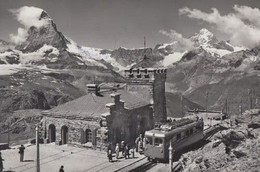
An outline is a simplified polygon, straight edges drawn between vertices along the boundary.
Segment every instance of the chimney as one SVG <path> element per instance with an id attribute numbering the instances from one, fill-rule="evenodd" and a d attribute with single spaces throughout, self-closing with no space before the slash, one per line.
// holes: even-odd
<path id="1" fill-rule="evenodd" d="M 94 94 L 99 95 L 100 87 L 96 84 L 87 84 L 87 89 L 89 93 L 96 93 Z"/>
<path id="2" fill-rule="evenodd" d="M 120 101 L 120 94 L 118 93 L 115 93 L 111 94 L 112 99 L 113 97 L 114 103 L 114 104 L 118 104 Z"/>

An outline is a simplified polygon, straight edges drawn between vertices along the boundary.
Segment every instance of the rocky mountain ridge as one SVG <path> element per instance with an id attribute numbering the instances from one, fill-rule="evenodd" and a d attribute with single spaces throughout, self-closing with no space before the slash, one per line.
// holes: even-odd
<path id="1" fill-rule="evenodd" d="M 95 48 L 81 46 L 58 31 L 56 25 L 46 12 L 43 10 L 38 20 L 46 20 L 45 25 L 38 27 L 29 27 L 27 39 L 19 45 L 15 46 L 6 42 L 1 41 L 1 47 L 4 47 L 0 54 L 0 64 L 4 67 L 13 67 L 6 71 L 0 71 L 5 75 L 15 76 L 15 73 L 28 70 L 41 73 L 39 78 L 46 78 L 46 73 L 40 71 L 46 70 L 52 74 L 47 77 L 52 77 L 57 84 L 66 75 L 66 82 L 70 82 L 72 86 L 84 91 L 86 83 L 109 81 L 121 81 L 125 80 L 115 71 L 121 71 L 130 67 L 168 67 L 167 84 L 167 92 L 179 95 L 184 95 L 186 98 L 196 102 L 204 107 L 204 98 L 205 90 L 215 93 L 209 105 L 218 109 L 223 105 L 223 100 L 231 93 L 220 93 L 220 89 L 224 89 L 228 84 L 231 92 L 233 86 L 233 82 L 241 82 L 244 80 L 251 80 L 252 76 L 254 82 L 249 82 L 237 90 L 242 89 L 257 88 L 258 83 L 259 55 L 259 48 L 255 48 L 251 50 L 241 50 L 241 47 L 232 46 L 228 41 L 219 41 L 211 32 L 206 29 L 202 29 L 193 35 L 190 39 L 194 46 L 192 50 L 181 52 L 174 51 L 174 47 L 179 41 L 165 44 L 159 44 L 152 48 L 129 49 L 121 47 L 114 50 L 106 50 Z M 25 87 L 18 84 L 3 85 L 4 89 L 13 87 L 12 89 L 18 85 L 24 89 Z M 67 93 L 61 95 L 66 97 Z M 78 96 L 71 96 L 72 99 Z M 11 80 L 6 78 L 3 80 Z M 254 86 L 248 85 L 249 83 Z"/>

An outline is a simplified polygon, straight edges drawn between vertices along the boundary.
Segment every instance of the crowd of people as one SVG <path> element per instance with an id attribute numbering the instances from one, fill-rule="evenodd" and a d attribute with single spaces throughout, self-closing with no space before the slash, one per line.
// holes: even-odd
<path id="1" fill-rule="evenodd" d="M 121 141 L 121 143 L 117 143 L 114 151 L 112 150 L 111 145 L 109 145 L 107 151 L 107 155 L 109 162 L 113 162 L 113 152 L 115 152 L 115 156 L 116 160 L 120 159 L 120 151 L 122 156 L 122 157 L 126 159 L 133 158 L 135 157 L 135 152 L 136 152 L 140 154 L 144 153 L 143 152 L 143 148 L 145 147 L 145 140 L 142 136 L 142 134 L 140 134 L 139 137 L 137 137 L 135 141 L 135 145 L 131 147 L 130 146 L 130 145 L 125 143 L 125 141 Z"/>

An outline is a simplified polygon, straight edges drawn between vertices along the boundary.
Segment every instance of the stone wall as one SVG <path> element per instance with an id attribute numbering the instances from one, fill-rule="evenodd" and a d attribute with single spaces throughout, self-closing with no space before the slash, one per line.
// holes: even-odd
<path id="1" fill-rule="evenodd" d="M 92 120 L 77 119 L 76 117 L 68 116 L 55 116 L 52 114 L 45 114 L 42 121 L 42 129 L 43 127 L 42 135 L 49 143 L 54 141 L 58 144 L 75 144 L 83 146 L 101 149 L 105 150 L 109 143 L 114 149 L 114 146 L 124 140 L 128 144 L 133 145 L 136 139 L 140 134 L 144 134 L 145 131 L 152 129 L 154 125 L 153 116 L 153 110 L 152 105 L 148 104 L 144 106 L 140 106 L 136 105 L 136 107 L 131 109 L 125 108 L 123 100 L 120 100 L 120 94 L 115 93 L 110 95 L 114 100 L 112 103 L 106 104 L 107 109 L 107 113 L 101 114 L 100 117 Z M 87 134 L 88 128 L 92 133 L 92 140 L 91 142 L 86 138 L 90 138 Z M 62 129 L 65 125 L 68 129 L 67 135 L 64 135 L 64 130 Z M 62 140 L 62 136 L 68 138 L 66 143 L 63 138 Z M 53 131 L 56 130 L 53 135 Z"/>
<path id="2" fill-rule="evenodd" d="M 153 110 L 151 106 L 149 105 L 139 107 L 132 109 L 126 109 L 125 110 L 123 101 L 119 100 L 114 102 L 116 103 L 106 104 L 109 109 L 109 113 L 103 114 L 103 121 L 108 131 L 108 141 L 111 145 L 113 148 L 116 143 L 120 143 L 121 141 L 125 141 L 127 144 L 134 145 L 135 139 L 140 135 L 138 134 L 143 134 L 147 130 L 152 129 L 154 123 L 153 122 Z M 114 96 L 117 100 L 120 95 L 118 94 L 117 94 L 118 95 Z"/>
<path id="3" fill-rule="evenodd" d="M 166 73 L 166 69 L 151 69 L 153 68 L 145 69 L 141 68 L 143 69 L 134 68 L 134 69 L 125 70 L 125 75 L 128 79 L 129 81 L 127 84 L 127 90 L 132 92 L 136 92 L 137 93 L 142 94 L 143 97 L 148 100 L 153 104 L 153 108 L 154 112 L 153 111 L 154 122 L 165 122 L 167 119 L 166 102 L 165 89 Z"/>
<path id="4" fill-rule="evenodd" d="M 167 119 L 166 103 L 165 88 L 166 75 L 166 71 L 156 71 L 154 75 L 155 75 L 155 79 L 153 85 L 153 100 L 154 116 L 154 120 L 157 122 L 165 122 Z"/>
<path id="5" fill-rule="evenodd" d="M 91 121 L 77 120 L 60 118 L 48 117 L 45 116 L 42 121 L 43 125 L 43 131 L 42 136 L 50 142 L 50 134 L 49 127 L 51 124 L 55 126 L 56 133 L 56 137 L 55 141 L 58 145 L 62 144 L 61 140 L 61 132 L 62 134 L 61 128 L 64 126 L 68 127 L 68 143 L 71 144 L 84 144 L 85 140 L 85 131 L 89 128 L 92 132 L 93 139 L 92 143 L 88 143 L 89 148 L 90 147 L 95 147 L 96 143 L 94 139 L 96 136 L 96 132 L 100 127 L 99 121 Z"/>

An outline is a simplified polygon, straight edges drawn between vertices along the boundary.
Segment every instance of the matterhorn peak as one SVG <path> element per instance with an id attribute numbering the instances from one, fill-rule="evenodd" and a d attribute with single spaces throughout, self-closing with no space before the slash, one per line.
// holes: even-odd
<path id="1" fill-rule="evenodd" d="M 43 10 L 39 18 L 39 20 L 45 19 L 43 20 L 50 19 L 51 20 L 50 16 L 48 15 L 46 11 Z"/>
<path id="2" fill-rule="evenodd" d="M 24 25 L 23 29 L 26 33 L 26 35 L 23 35 L 24 37 L 23 41 L 22 41 L 18 44 L 16 48 L 24 52 L 31 52 L 35 51 L 39 49 L 45 45 L 50 45 L 58 49 L 59 50 L 66 49 L 67 47 L 66 43 L 70 42 L 64 37 L 64 35 L 60 32 L 58 31 L 56 25 L 49 15 L 48 16 L 47 12 L 42 9 L 35 7 L 30 7 L 24 6 L 12 12 L 15 13 L 15 14 L 19 22 Z M 16 36 L 19 37 L 19 34 Z"/>

